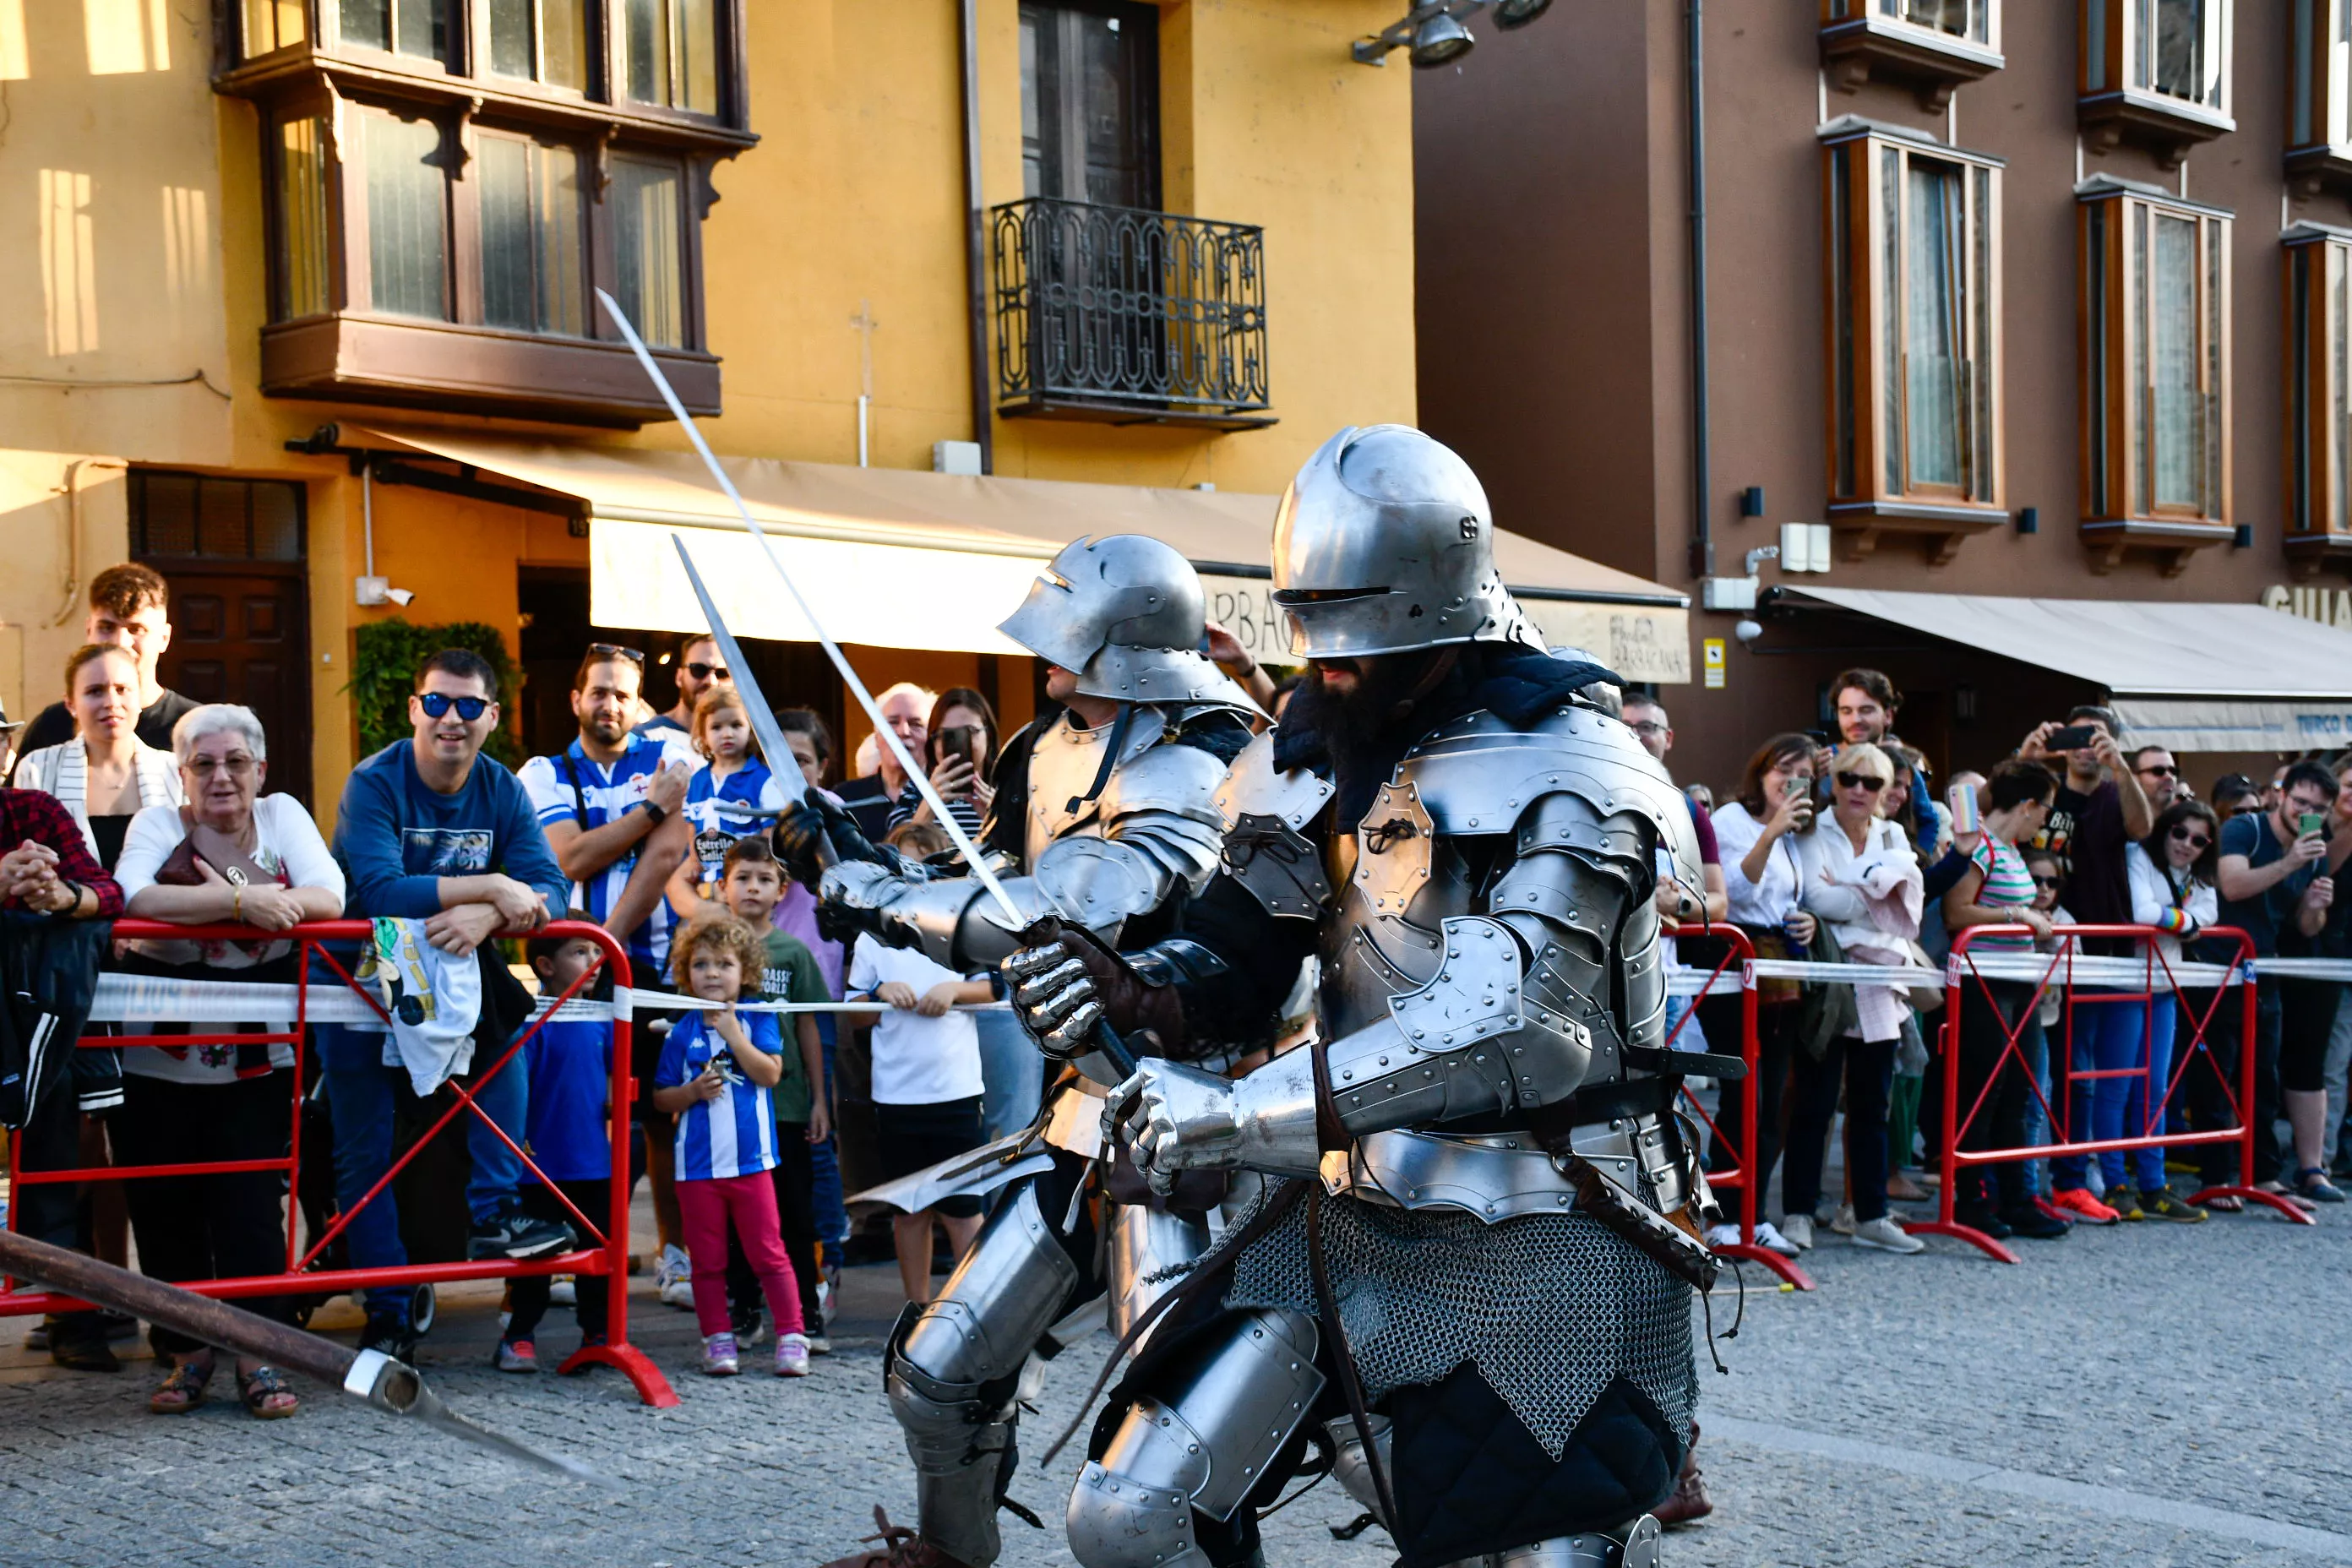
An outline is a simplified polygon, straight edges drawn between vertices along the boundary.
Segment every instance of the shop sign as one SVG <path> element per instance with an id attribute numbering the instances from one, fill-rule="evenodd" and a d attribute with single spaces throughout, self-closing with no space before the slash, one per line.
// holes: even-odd
<path id="1" fill-rule="evenodd" d="M 2296 585 L 2274 584 L 2263 589 L 2260 601 L 2264 607 L 2341 629 L 2352 630 L 2352 589 L 2332 588 L 2323 585 Z"/>

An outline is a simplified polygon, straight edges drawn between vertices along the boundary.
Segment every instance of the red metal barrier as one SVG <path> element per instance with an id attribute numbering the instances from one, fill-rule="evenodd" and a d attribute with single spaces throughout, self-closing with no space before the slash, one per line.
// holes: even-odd
<path id="1" fill-rule="evenodd" d="M 182 1283 L 184 1289 L 215 1298 L 321 1294 L 461 1280 L 572 1274 L 584 1291 L 600 1280 L 607 1292 L 607 1343 L 575 1351 L 558 1369 L 567 1374 L 606 1364 L 625 1373 L 646 1405 L 665 1408 L 680 1403 L 656 1364 L 627 1340 L 627 1261 L 630 1183 L 627 1115 L 634 1100 L 630 1064 L 629 965 L 624 947 L 604 929 L 587 922 L 554 921 L 531 935 L 589 939 L 604 956 L 556 1000 L 559 1005 L 583 994 L 608 966 L 615 978 L 610 1093 L 613 1118 L 611 1207 L 601 1224 L 590 1220 L 550 1182 L 548 1187 L 590 1241 L 582 1250 L 525 1262 L 501 1259 L 333 1269 L 317 1266 L 326 1248 L 461 1111 L 470 1111 L 518 1156 L 529 1174 L 545 1180 L 527 1152 L 476 1103 L 472 1090 L 452 1083 L 456 1100 L 360 1200 L 299 1253 L 296 1240 L 304 1066 L 301 1046 L 308 1017 L 313 957 L 382 1019 L 382 1005 L 320 943 L 364 942 L 372 922 L 349 920 L 308 922 L 274 936 L 296 942 L 299 963 L 294 1028 L 287 1033 L 89 1036 L 77 1042 L 83 1047 L 256 1044 L 294 1047 L 289 1142 L 284 1158 L 203 1163 L 19 1172 L 17 1134 L 7 1139 L 7 1169 L 13 1195 L 24 1186 L 89 1180 L 140 1180 L 258 1171 L 283 1172 L 288 1182 L 287 1267 L 283 1274 Z M 244 926 L 189 926 L 124 918 L 113 925 L 117 939 L 219 939 L 248 942 L 274 935 Z M 75 1309 L 82 1304 L 43 1291 L 16 1290 L 14 1279 L 0 1279 L 0 1317 Z M 502 1070 L 549 1017 L 551 1010 L 535 1018 L 488 1064 L 471 1073 L 477 1086 Z M 7 1220 L 14 1226 L 22 1205 L 12 1201 Z M 72 1092 L 62 1083 L 50 1092 Z"/>
<path id="2" fill-rule="evenodd" d="M 2076 925 L 2061 928 L 2055 952 L 2029 954 L 2040 964 L 2031 997 L 2014 1026 L 2003 1025 L 2003 1045 L 1972 1101 L 1962 1109 L 1960 1079 L 1960 1015 L 1970 990 L 2000 1017 L 1990 983 L 1970 950 L 1981 938 L 2032 936 L 2024 925 L 1967 927 L 1952 942 L 1944 1021 L 1944 1097 L 1940 1146 L 1943 1175 L 1937 1219 L 1905 1224 L 1913 1234 L 1944 1235 L 1968 1242 L 2000 1262 L 2017 1263 L 2019 1255 L 1986 1232 L 1960 1222 L 1956 1215 L 1960 1172 L 1971 1167 L 2066 1155 L 2238 1142 L 2241 1181 L 2194 1193 L 2191 1204 L 2226 1194 L 2266 1205 L 2301 1224 L 2315 1222 L 2287 1199 L 2250 1185 L 2255 1135 L 2256 991 L 2242 976 L 2255 958 L 2251 939 L 2234 928 L 2210 927 L 2201 937 L 2236 942 L 2232 985 L 2218 988 L 2201 1016 L 2181 1005 L 2193 1031 L 2185 1044 L 2176 1039 L 2172 1070 L 2159 1095 L 2152 1083 L 2143 1085 L 2144 1135 L 2103 1141 L 2073 1135 L 2068 1109 L 2053 1109 L 2019 1044 L 2042 995 L 2053 984 L 2068 986 L 2069 1026 L 2074 1006 L 2147 1003 L 2149 1030 L 2156 999 L 2172 1002 L 2180 990 L 2149 926 Z M 1984 1110 L 2002 1071 L 2020 1071 L 2043 1109 L 2057 1141 L 2026 1148 L 1961 1150 L 1958 1142 Z M 2234 1126 L 2175 1134 L 2161 1131 L 2162 1115 L 2194 1060 L 2202 1056 L 2221 1082 Z M 2138 990 L 2115 990 L 2103 982 L 2074 982 L 2073 967 L 2082 938 L 2129 938 L 2139 942 L 2143 985 Z M 2230 1098 L 2227 1079 L 2214 1061 L 2205 1034 L 2234 986 L 2242 1007 L 2237 1093 Z M 2073 1079 L 2149 1076 L 2144 1034 L 2143 1067 L 2075 1073 L 2063 1034 L 2048 1049 L 2066 1054 L 2065 1073 L 2053 1075 L 2059 1108 L 2071 1108 Z M 2158 976 L 2173 982 L 2174 990 L 2157 989 Z"/>
<path id="3" fill-rule="evenodd" d="M 1759 1263 L 1800 1291 L 1814 1289 L 1814 1281 L 1790 1259 L 1755 1243 L 1761 1183 L 1755 1180 L 1752 1150 L 1759 1116 L 1759 1046 L 1757 990 L 1748 968 L 1755 953 L 1746 933 L 1729 923 L 1706 926 L 1669 927 L 1669 934 L 1680 938 L 1704 938 L 1726 942 L 1728 949 L 1709 973 L 1705 984 L 1710 992 L 1728 978 L 1735 961 L 1741 1005 L 1741 1039 L 1738 1053 L 1748 1069 L 1736 1083 L 1720 1083 L 1719 1094 L 1739 1094 L 1744 1110 L 1743 1125 L 1750 1149 L 1732 1142 L 1686 1085 L 1681 1098 L 1706 1127 L 1711 1147 L 1738 1161 L 1731 1169 L 1706 1173 L 1711 1187 L 1738 1191 L 1739 1241 L 1712 1249 L 1718 1255 Z M 1668 1048 L 1696 1016 L 1699 997 L 1696 997 L 1667 1037 Z M 1708 1040 L 1709 1048 L 1719 1048 L 1716 1041 Z"/>

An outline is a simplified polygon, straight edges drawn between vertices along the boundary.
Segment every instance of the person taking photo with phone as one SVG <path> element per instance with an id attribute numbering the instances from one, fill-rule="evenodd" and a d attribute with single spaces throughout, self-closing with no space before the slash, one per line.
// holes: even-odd
<path id="1" fill-rule="evenodd" d="M 968 835 L 976 840 L 995 796 L 991 780 L 996 758 L 998 729 L 992 708 L 982 694 L 970 688 L 951 688 L 940 695 L 931 709 L 923 750 L 929 780 Z M 929 823 L 936 819 L 931 806 L 910 789 L 899 796 L 888 819 L 893 828 L 908 822 Z"/>
<path id="2" fill-rule="evenodd" d="M 1799 905 L 1803 884 L 1795 842 L 1814 825 L 1815 743 L 1802 733 L 1786 732 L 1769 738 L 1748 760 L 1737 796 L 1712 815 L 1732 923 L 1743 930 L 1759 957 L 1798 957 L 1813 935 L 1814 919 Z M 1737 1169 L 1749 1156 L 1750 1179 L 1759 1195 L 1766 1191 L 1780 1148 L 1781 1093 L 1789 1075 L 1790 1024 L 1799 996 L 1796 982 L 1766 978 L 1758 986 L 1757 1123 L 1751 1142 L 1740 1094 L 1727 1093 L 1717 1117 L 1710 1169 Z M 1738 1039 L 1738 998 L 1710 996 L 1700 1003 L 1700 1020 L 1713 1039 Z M 1793 1258 L 1800 1248 L 1769 1222 L 1759 1218 L 1756 1244 Z M 1738 1240 L 1736 1226 L 1724 1226 L 1708 1238 L 1714 1246 Z"/>
<path id="3" fill-rule="evenodd" d="M 2118 745 L 2119 720 L 2097 705 L 2079 705 L 2069 710 L 2065 723 L 2045 722 L 2027 736 L 2018 751 L 2019 759 L 2042 763 L 2059 773 L 2059 787 L 2046 823 L 2027 847 L 2051 853 L 2064 874 L 2062 900 L 2078 922 L 2088 925 L 2130 924 L 2132 906 L 2125 849 L 2151 832 L 2155 815 L 2140 780 Z M 2143 1060 L 2146 1044 L 2127 1005 L 2096 1002 L 2073 1009 L 2068 1044 L 2068 1103 L 2065 1132 L 2074 1142 L 2089 1137 L 2095 1085 L 2113 1080 L 2084 1077 L 2084 1073 L 2128 1070 Z M 2052 1203 L 2072 1221 L 2115 1224 L 2120 1212 L 2089 1191 L 2089 1156 L 2065 1155 L 2053 1159 Z M 2079 951 L 2094 956 L 2132 957 L 2139 945 L 2128 938 L 2084 938 Z M 2113 988 L 2082 987 L 2084 995 Z"/>
<path id="4" fill-rule="evenodd" d="M 2337 792 L 2334 777 L 2317 763 L 2297 762 L 2286 770 L 2269 811 L 2233 817 L 2221 826 L 2219 869 L 2221 924 L 2239 927 L 2253 940 L 2257 957 L 2307 955 L 2328 923 L 2338 870 L 2352 849 L 2352 830 L 2330 815 Z M 2291 982 L 2266 975 L 2258 979 L 2254 1074 L 2253 1183 L 2263 1191 L 2285 1194 L 2302 1205 L 2343 1200 L 2324 1169 L 2325 1059 L 2336 998 L 2333 982 Z M 2238 1080 L 2233 1035 L 2239 1014 L 2226 1005 L 2216 1014 L 2223 1044 L 2217 1062 L 2232 1085 Z M 2282 1180 L 2281 1157 L 2273 1131 L 2283 1100 L 2293 1131 L 2296 1165 L 2291 1187 Z M 2228 1180 L 2236 1162 L 2234 1144 L 2206 1145 L 2208 1185 Z"/>

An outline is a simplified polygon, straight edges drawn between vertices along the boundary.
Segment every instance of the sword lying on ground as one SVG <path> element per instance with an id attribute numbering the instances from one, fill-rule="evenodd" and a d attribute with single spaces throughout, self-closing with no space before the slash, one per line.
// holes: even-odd
<path id="1" fill-rule="evenodd" d="M 57 1293 L 171 1329 L 200 1342 L 301 1373 L 387 1414 L 415 1418 L 508 1458 L 565 1477 L 610 1486 L 615 1483 L 580 1461 L 539 1451 L 449 1410 L 413 1367 L 374 1350 L 355 1351 L 316 1334 L 15 1232 L 0 1229 L 0 1265 L 11 1275 L 38 1282 Z"/>

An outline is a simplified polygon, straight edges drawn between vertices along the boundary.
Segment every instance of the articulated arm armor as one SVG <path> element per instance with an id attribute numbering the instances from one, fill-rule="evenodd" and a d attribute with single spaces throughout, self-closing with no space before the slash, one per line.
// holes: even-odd
<path id="1" fill-rule="evenodd" d="M 1120 1103 L 1138 1110 L 1137 1155 L 1149 1166 L 1231 1163 L 1294 1175 L 1317 1170 L 1323 1156 L 1391 1130 L 1433 1129 L 1475 1116 L 1510 1127 L 1612 1120 L 1598 1096 L 1658 1065 L 1665 999 L 1652 896 L 1662 860 L 1692 883 L 1699 878 L 1695 831 L 1685 801 L 1619 722 L 1587 709 L 1570 708 L 1519 732 L 1482 713 L 1448 725 L 1406 757 L 1358 827 L 1358 852 L 1327 947 L 1325 1080 L 1318 1086 L 1311 1052 L 1295 1050 L 1230 1087 L 1179 1068 L 1154 1068 L 1154 1083 Z M 1229 814 L 1251 834 L 1253 853 L 1234 875 L 1274 916 L 1286 915 L 1327 862 L 1296 818 L 1311 805 L 1248 773 L 1271 762 L 1255 749 L 1244 754 L 1224 794 Z"/>
<path id="2" fill-rule="evenodd" d="M 1165 741 L 1170 714 L 1155 708 L 1139 710 L 1117 763 L 1098 795 L 1086 798 L 1101 766 L 1105 736 L 1059 721 L 1039 740 L 1031 758 L 1024 832 L 1027 876 L 1000 876 L 1021 917 L 1012 921 L 973 877 L 899 875 L 871 863 L 844 863 L 826 871 L 822 892 L 827 901 L 864 914 L 893 945 L 918 946 L 936 962 L 962 971 L 994 964 L 1019 947 L 1019 931 L 1049 914 L 1087 929 L 1115 947 L 1127 922 L 1201 889 L 1215 868 L 1223 824 L 1212 798 L 1224 764 L 1207 750 Z"/>

